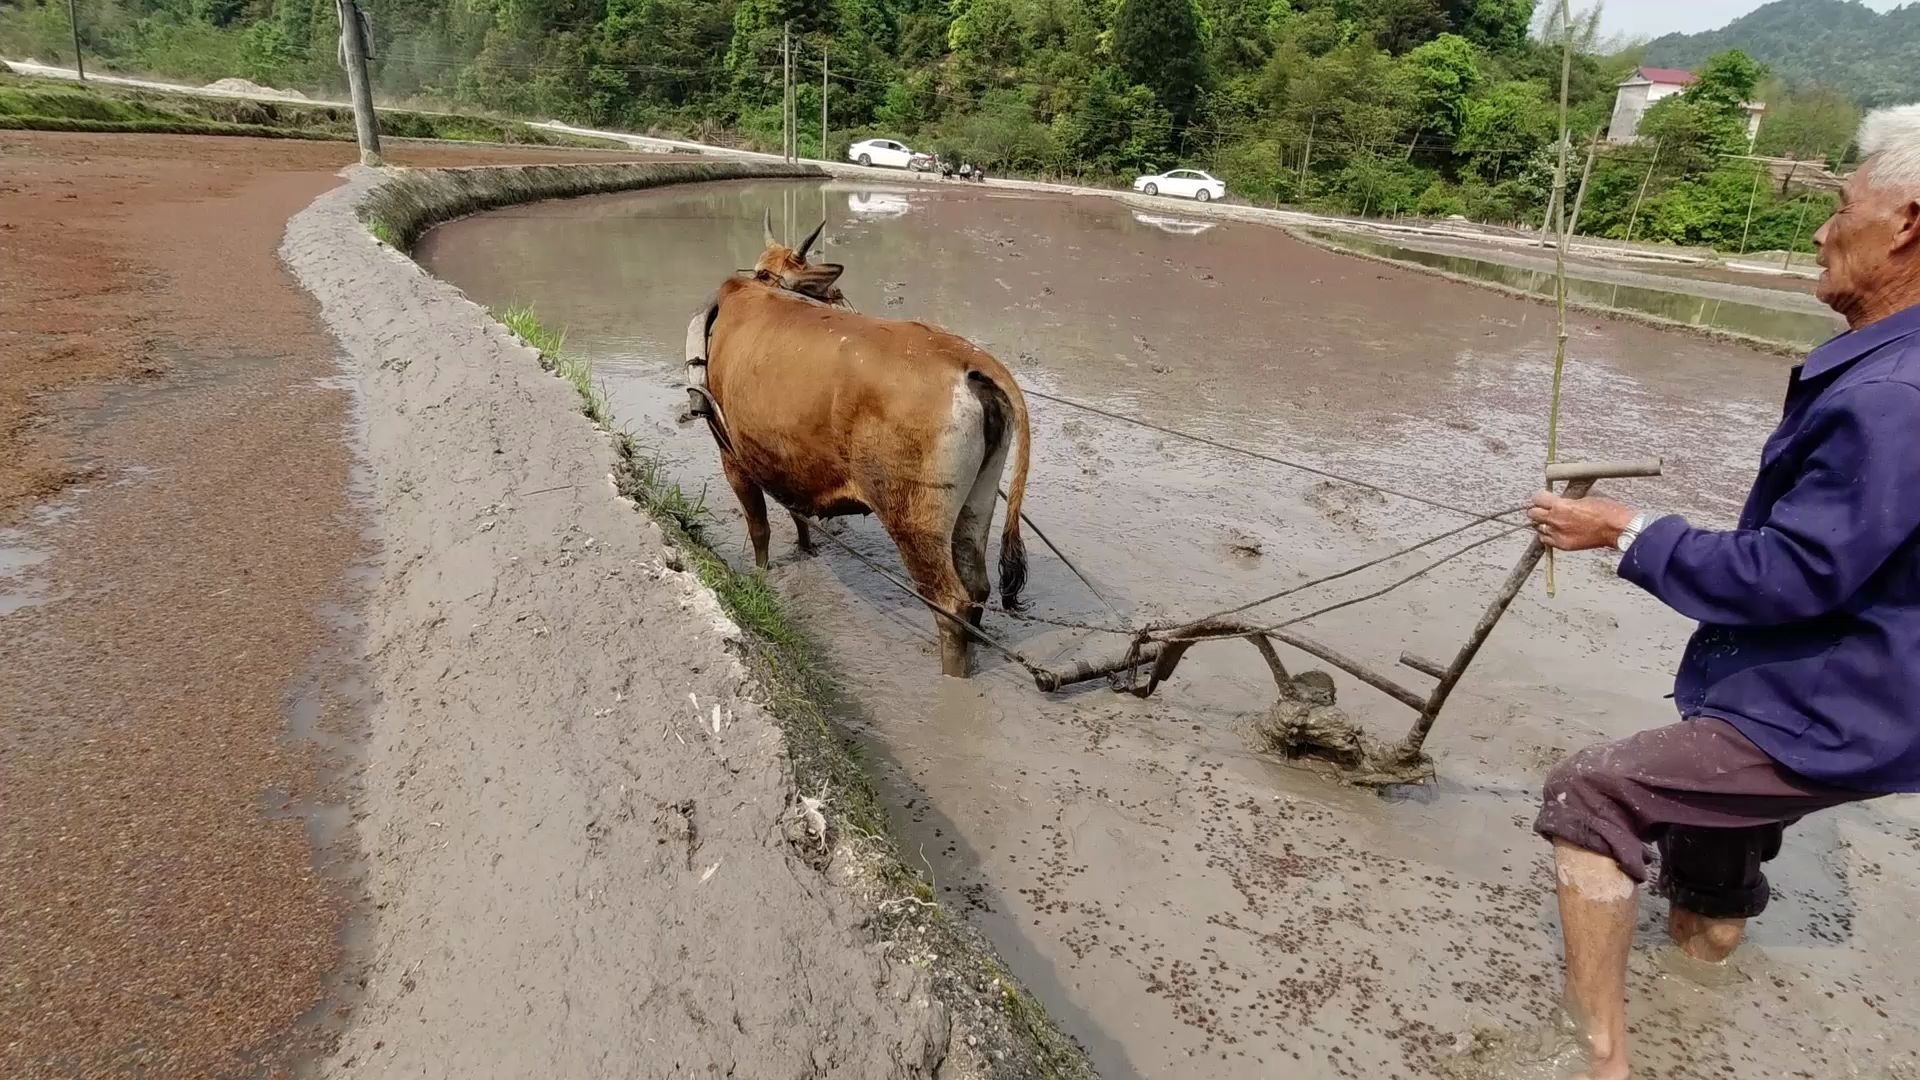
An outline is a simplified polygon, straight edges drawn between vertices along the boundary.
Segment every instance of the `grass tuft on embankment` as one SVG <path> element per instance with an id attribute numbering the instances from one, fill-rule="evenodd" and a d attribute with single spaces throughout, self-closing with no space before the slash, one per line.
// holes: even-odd
<path id="1" fill-rule="evenodd" d="M 581 401 L 581 412 L 598 426 L 605 427 L 611 423 L 612 414 L 604 388 L 594 382 L 591 359 L 565 351 L 565 332 L 550 330 L 539 321 L 530 305 L 515 305 L 493 312 L 496 319 L 539 352 L 539 362 L 542 368 L 556 375 L 573 386 Z"/>
<path id="2" fill-rule="evenodd" d="M 672 478 L 662 458 L 648 451 L 628 432 L 614 434 L 616 487 L 659 526 L 683 563 L 713 594 L 744 636 L 746 661 L 783 733 L 797 791 L 820 800 L 830 827 L 828 849 L 844 851 L 855 866 L 875 913 L 872 932 L 904 949 L 909 961 L 929 971 L 941 1000 L 966 1020 L 987 1075 L 1008 1080 L 1092 1080 L 1093 1072 L 1082 1051 L 1056 1028 L 1039 1002 L 1015 980 L 976 931 L 935 902 L 931 883 L 907 863 L 892 836 L 889 815 L 853 744 L 841 732 L 833 717 L 842 697 L 818 647 L 764 574 L 736 569 L 715 550 L 706 533 L 709 516 L 704 492 L 691 496 Z M 571 380 L 583 398 L 583 412 L 604 427 L 609 420 L 604 396 L 586 382 L 571 378 L 564 333 L 543 325 L 529 306 L 517 305 L 496 313 L 496 318 L 541 353 L 541 366 Z"/>

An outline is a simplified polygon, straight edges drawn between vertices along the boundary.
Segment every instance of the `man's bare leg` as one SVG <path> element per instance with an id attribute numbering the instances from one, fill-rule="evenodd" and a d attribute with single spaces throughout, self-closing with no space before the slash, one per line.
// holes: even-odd
<path id="1" fill-rule="evenodd" d="M 1741 942 L 1747 920 L 1743 918 L 1713 918 L 1694 913 L 1674 904 L 1669 911 L 1668 932 L 1671 939 L 1688 957 L 1707 963 L 1717 964 L 1725 962 Z"/>
<path id="2" fill-rule="evenodd" d="M 1637 887 L 1612 858 L 1555 840 L 1557 890 L 1565 944 L 1566 1004 L 1586 1045 L 1590 1063 L 1583 1080 L 1626 1080 L 1629 1074 L 1626 1040 L 1626 974 L 1635 921 Z"/>

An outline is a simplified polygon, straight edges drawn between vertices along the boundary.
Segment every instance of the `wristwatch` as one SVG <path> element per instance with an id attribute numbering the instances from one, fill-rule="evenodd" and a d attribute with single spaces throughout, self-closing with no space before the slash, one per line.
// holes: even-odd
<path id="1" fill-rule="evenodd" d="M 1627 552 L 1642 533 L 1648 523 L 1648 514 L 1638 512 L 1617 537 L 1615 543 L 1616 548 L 1623 554 Z"/>

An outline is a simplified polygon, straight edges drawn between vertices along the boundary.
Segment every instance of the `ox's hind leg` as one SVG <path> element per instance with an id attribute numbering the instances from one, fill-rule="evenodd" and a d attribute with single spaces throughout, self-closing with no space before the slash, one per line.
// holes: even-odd
<path id="1" fill-rule="evenodd" d="M 971 607 L 969 593 L 956 571 L 951 544 L 951 533 L 889 528 L 889 532 L 898 547 L 902 560 L 920 593 L 945 611 L 967 618 Z M 945 616 L 934 615 L 941 644 L 943 673 L 949 676 L 965 678 L 970 674 L 968 634 Z"/>
<path id="2" fill-rule="evenodd" d="M 723 474 L 741 504 L 757 566 L 764 572 L 769 566 L 770 527 L 763 490 L 735 464 L 730 455 L 722 454 Z"/>
<path id="3" fill-rule="evenodd" d="M 1004 439 L 991 448 L 958 514 L 952 537 L 952 553 L 957 572 L 967 590 L 971 603 L 967 614 L 975 627 L 981 624 L 982 607 L 991 596 L 991 582 L 987 562 L 987 548 L 1000 478 L 1008 451 L 1008 443 Z"/>
<path id="4" fill-rule="evenodd" d="M 802 553 L 810 556 L 817 554 L 818 549 L 812 539 L 809 523 L 806 518 L 799 514 L 789 511 L 792 520 L 797 534 L 797 546 Z"/>
<path id="5" fill-rule="evenodd" d="M 991 432 L 983 431 L 986 409 L 970 388 L 956 386 L 954 407 L 926 462 L 927 472 L 949 480 L 939 483 L 925 483 L 909 488 L 905 498 L 892 502 L 882 517 L 921 593 L 953 617 L 936 615 L 942 646 L 943 671 L 950 676 L 964 678 L 970 674 L 969 657 L 971 637 L 966 623 L 978 623 L 978 601 L 987 595 L 984 561 L 984 528 L 970 522 L 965 530 L 958 527 L 979 485 L 979 476 L 997 443 Z M 988 485 L 984 514 L 990 519 L 994 486 Z M 969 540 L 975 531 L 981 533 L 978 545 Z M 970 555 L 975 546 L 981 551 L 977 560 Z M 971 564 L 979 562 L 977 581 Z"/>

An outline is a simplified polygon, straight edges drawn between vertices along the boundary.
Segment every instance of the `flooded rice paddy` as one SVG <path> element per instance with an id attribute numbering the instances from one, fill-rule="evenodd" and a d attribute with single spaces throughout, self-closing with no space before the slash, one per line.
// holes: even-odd
<path id="1" fill-rule="evenodd" d="M 943 680 L 927 613 L 831 544 L 803 559 L 776 516 L 774 577 L 827 647 L 857 703 L 849 720 L 870 750 L 913 856 L 923 858 L 944 899 L 980 926 L 1108 1078 L 1432 1076 L 1477 1027 L 1522 1027 L 1546 1016 L 1557 998 L 1558 950 L 1546 850 L 1528 829 L 1543 773 L 1569 749 L 1670 720 L 1670 671 L 1689 626 L 1614 577 L 1611 558 L 1561 558 L 1557 600 L 1530 586 L 1488 644 L 1430 739 L 1437 782 L 1387 798 L 1343 787 L 1257 752 L 1246 728 L 1274 696 L 1260 657 L 1240 641 L 1199 647 L 1152 701 L 1094 689 L 1042 697 L 1019 669 L 988 655 L 973 681 Z M 1552 317 L 1547 306 L 1312 247 L 1261 226 L 1194 221 L 1108 202 L 983 191 L 795 183 L 716 185 L 538 204 L 467 218 L 428 235 L 420 259 L 483 305 L 527 302 L 595 362 L 622 422 L 669 458 L 682 485 L 708 495 L 728 557 L 747 563 L 739 515 L 703 428 L 675 426 L 685 324 L 722 278 L 758 257 L 763 210 L 796 239 L 827 217 L 825 259 L 848 265 L 841 285 L 864 312 L 940 323 L 997 353 L 1029 388 L 1472 511 L 1516 506 L 1538 485 L 1550 377 Z M 1030 514 L 1098 586 L 1097 596 L 1031 538 L 1035 613 L 1098 623 L 1204 612 L 1368 559 L 1462 523 L 1463 515 L 1034 398 Z M 1645 900 L 1632 1013 L 1645 1076 L 1909 1076 L 1920 1048 L 1911 972 L 1920 956 L 1920 814 L 1904 800 L 1817 816 L 1794 830 L 1773 869 L 1776 897 L 1730 985 L 1702 986 L 1670 974 L 1657 955 L 1663 907 Z M 1569 350 L 1562 457 L 1664 455 L 1665 478 L 1613 483 L 1616 493 L 1714 525 L 1732 520 L 1778 406 L 1788 365 L 1775 357 L 1618 321 L 1576 315 Z M 1525 541 L 1516 535 L 1488 544 L 1408 587 L 1301 628 L 1336 648 L 1389 669 L 1401 650 L 1450 657 Z M 1043 661 L 1112 654 L 1121 640 L 989 616 L 989 628 Z M 1397 562 L 1262 608 L 1275 619 L 1375 589 L 1418 565 Z M 1339 675 L 1341 705 L 1379 735 L 1398 735 L 1414 718 L 1402 705 Z M 875 521 L 848 518 L 836 532 L 875 560 L 897 558 Z"/>

